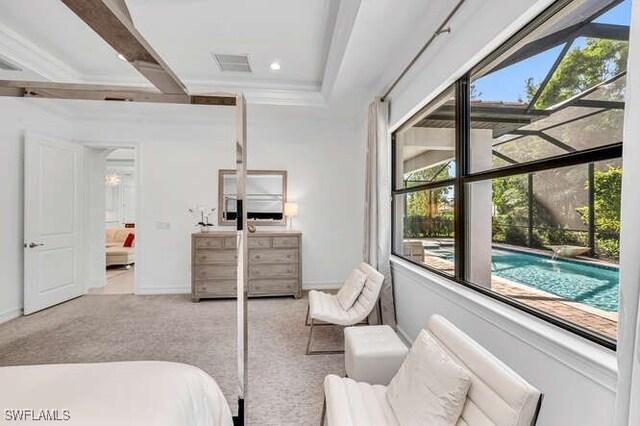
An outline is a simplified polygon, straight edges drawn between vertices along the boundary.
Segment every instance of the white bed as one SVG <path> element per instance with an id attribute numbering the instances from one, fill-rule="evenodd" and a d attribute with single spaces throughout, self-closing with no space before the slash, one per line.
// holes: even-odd
<path id="1" fill-rule="evenodd" d="M 37 416 L 39 410 L 58 410 L 58 416 L 63 416 L 63 410 L 68 410 L 69 421 L 44 422 L 35 420 L 32 424 L 109 425 L 233 426 L 233 422 L 228 404 L 214 379 L 198 368 L 184 364 L 154 361 L 137 361 L 93 364 L 70 364 L 0 367 L 0 423 L 9 420 L 6 410 L 33 410 Z M 25 424 L 24 420 L 19 422 L 11 422 Z"/>

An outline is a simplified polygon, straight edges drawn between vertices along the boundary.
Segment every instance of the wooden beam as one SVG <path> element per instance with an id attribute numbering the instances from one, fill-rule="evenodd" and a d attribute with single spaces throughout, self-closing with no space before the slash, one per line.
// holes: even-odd
<path id="1" fill-rule="evenodd" d="M 218 93 L 207 95 L 166 94 L 147 88 L 141 87 L 115 86 L 69 83 L 60 83 L 25 81 L 0 80 L 0 96 L 58 99 L 109 101 L 121 101 L 151 103 L 192 104 L 197 105 L 236 106 L 236 95 L 229 93 Z"/>
<path id="2" fill-rule="evenodd" d="M 136 29 L 126 5 L 123 0 L 60 0 L 71 10 L 130 63 L 156 87 L 164 94 L 178 94 L 187 95 L 187 89 L 183 83 L 145 39 Z"/>

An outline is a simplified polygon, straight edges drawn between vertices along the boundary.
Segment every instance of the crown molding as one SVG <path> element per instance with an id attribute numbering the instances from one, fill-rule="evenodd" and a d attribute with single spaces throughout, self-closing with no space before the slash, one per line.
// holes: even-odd
<path id="1" fill-rule="evenodd" d="M 206 80 L 184 79 L 185 83 L 189 89 L 190 93 L 204 94 L 220 92 L 220 90 L 234 92 L 243 92 L 248 104 L 262 104 L 295 106 L 326 106 L 325 98 L 322 94 L 320 85 L 298 84 L 281 84 L 266 82 L 223 82 Z"/>
<path id="2" fill-rule="evenodd" d="M 30 41 L 4 25 L 0 23 L 0 52 L 8 59 L 24 69 L 28 69 L 36 73 L 49 80 L 59 82 L 74 82 L 83 81 L 81 74 L 75 69 L 42 49 Z"/>

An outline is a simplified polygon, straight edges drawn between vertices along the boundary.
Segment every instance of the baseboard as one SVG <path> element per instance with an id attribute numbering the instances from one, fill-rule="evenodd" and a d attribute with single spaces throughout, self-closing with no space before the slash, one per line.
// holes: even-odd
<path id="1" fill-rule="evenodd" d="M 190 294 L 192 290 L 188 287 L 180 286 L 175 286 L 173 287 L 150 287 L 138 288 L 134 291 L 136 295 L 151 295 L 174 294 Z"/>
<path id="2" fill-rule="evenodd" d="M 19 317 L 22 316 L 22 307 L 16 307 L 18 308 L 13 308 L 0 312 L 0 324 L 4 323 Z"/>
<path id="3" fill-rule="evenodd" d="M 323 281 L 321 282 L 305 282 L 302 286 L 303 290 L 326 290 L 337 289 L 341 288 L 344 283 L 339 281 Z"/>

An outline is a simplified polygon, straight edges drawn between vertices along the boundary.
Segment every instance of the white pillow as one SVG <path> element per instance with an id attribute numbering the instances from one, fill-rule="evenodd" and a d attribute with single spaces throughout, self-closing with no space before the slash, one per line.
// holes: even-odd
<path id="1" fill-rule="evenodd" d="M 368 276 L 358 269 L 354 269 L 346 279 L 342 287 L 338 292 L 336 296 L 340 304 L 344 310 L 350 309 L 353 305 L 362 291 Z"/>
<path id="2" fill-rule="evenodd" d="M 447 354 L 443 348 L 423 329 L 418 336 L 405 360 L 387 388 L 387 398 L 400 424 L 404 426 L 422 425 L 437 426 L 450 426 L 455 425 L 462 411 L 470 385 L 470 373 Z"/>

